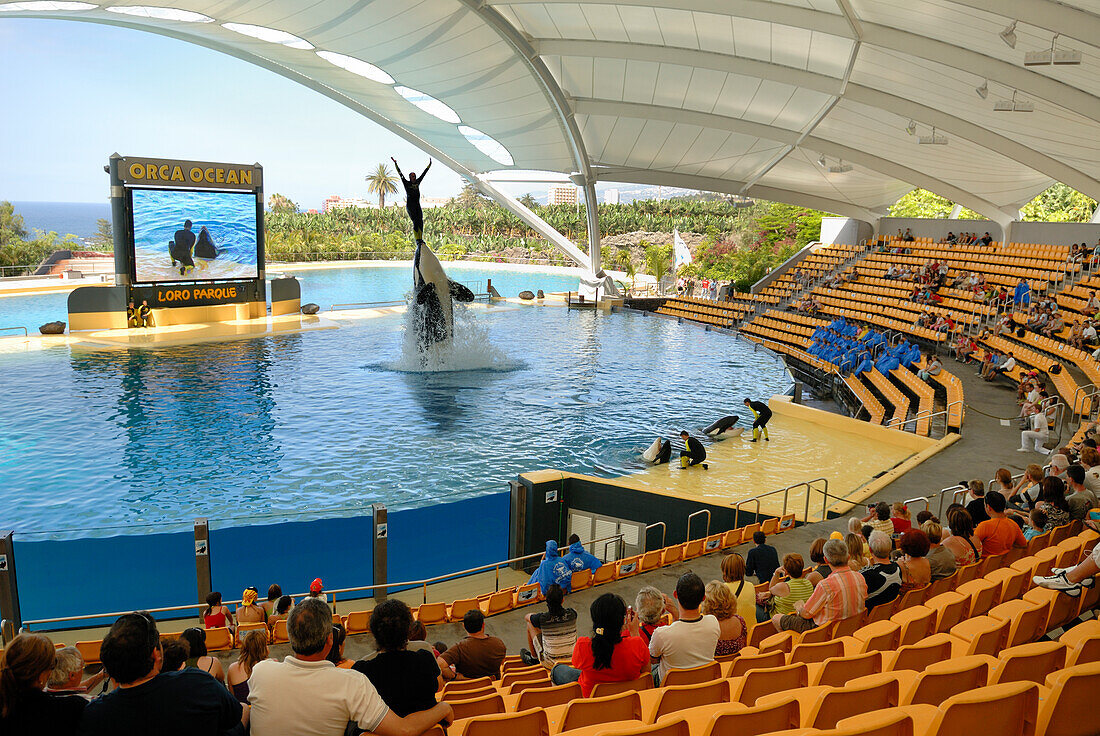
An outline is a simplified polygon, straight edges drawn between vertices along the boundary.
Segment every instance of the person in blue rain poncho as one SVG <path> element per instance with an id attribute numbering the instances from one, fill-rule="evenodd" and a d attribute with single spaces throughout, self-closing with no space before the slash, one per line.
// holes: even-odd
<path id="1" fill-rule="evenodd" d="M 574 534 L 569 537 L 570 544 L 568 553 L 563 558 L 572 571 L 579 571 L 584 569 L 588 569 L 594 571 L 600 568 L 603 563 L 595 556 L 587 552 L 578 535 Z"/>
<path id="2" fill-rule="evenodd" d="M 565 560 L 560 556 L 556 540 L 547 540 L 545 550 L 545 557 L 529 579 L 528 584 L 538 582 L 543 596 L 551 584 L 559 584 L 567 594 L 571 591 L 571 578 L 573 570 Z"/>

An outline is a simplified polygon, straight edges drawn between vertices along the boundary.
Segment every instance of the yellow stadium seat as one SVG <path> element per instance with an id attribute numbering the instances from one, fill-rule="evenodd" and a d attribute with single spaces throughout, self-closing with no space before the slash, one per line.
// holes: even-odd
<path id="1" fill-rule="evenodd" d="M 102 640 L 94 641 L 78 641 L 75 645 L 86 665 L 95 665 L 101 663 L 100 656 L 100 652 Z"/>
<path id="2" fill-rule="evenodd" d="M 593 688 L 589 698 L 603 697 L 620 694 L 626 692 L 634 692 L 641 691 L 653 688 L 653 675 L 647 671 L 634 680 L 619 682 L 596 683 Z"/>
<path id="3" fill-rule="evenodd" d="M 561 720 L 560 732 L 613 721 L 641 720 L 641 704 L 637 691 L 631 690 L 608 696 L 574 700 L 566 705 Z"/>
<path id="4" fill-rule="evenodd" d="M 808 664 L 821 663 L 828 659 L 843 657 L 845 652 L 843 641 L 836 639 L 830 641 L 815 643 L 800 643 L 795 645 L 788 657 L 788 664 L 803 663 Z"/>
<path id="5" fill-rule="evenodd" d="M 727 736 L 731 734 L 739 734 L 746 736 L 776 732 L 799 727 L 800 721 L 799 703 L 795 698 L 787 697 L 774 704 L 746 707 L 738 703 L 734 704 L 699 707 L 686 710 L 680 713 L 691 726 L 691 734 L 699 736 Z M 697 722 L 703 728 L 696 728 Z"/>
<path id="6" fill-rule="evenodd" d="M 1059 641 L 1067 646 L 1067 666 L 1072 666 L 1100 661 L 1100 619 L 1094 618 L 1079 625 L 1062 634 Z"/>
<path id="7" fill-rule="evenodd" d="M 488 715 L 474 719 L 467 724 L 463 736 L 514 736 L 521 733 L 527 736 L 549 736 L 549 729 L 546 714 L 544 710 L 538 708 L 516 713 L 502 713 L 494 715 Z"/>
<path id="8" fill-rule="evenodd" d="M 957 641 L 953 643 L 952 654 L 956 657 L 983 654 L 995 656 L 997 652 L 1006 647 L 1011 622 L 997 619 L 990 616 L 979 616 L 962 621 L 950 630 L 950 636 Z"/>
<path id="9" fill-rule="evenodd" d="M 502 695 L 498 692 L 493 692 L 482 697 L 453 701 L 449 701 L 454 712 L 454 720 L 470 718 L 477 716 L 504 713 L 505 707 Z"/>
<path id="10" fill-rule="evenodd" d="M 514 607 L 517 608 L 535 603 L 542 599 L 539 583 L 528 583 L 530 584 L 521 585 L 516 588 L 515 603 Z"/>
<path id="11" fill-rule="evenodd" d="M 591 587 L 592 581 L 592 570 L 587 569 L 577 570 L 572 573 L 571 580 L 571 590 L 575 592 L 581 590 Z"/>
<path id="12" fill-rule="evenodd" d="M 458 690 L 453 690 L 445 693 L 445 699 L 450 703 L 478 699 L 495 694 L 499 694 L 496 688 L 490 683 L 474 689 Z"/>
<path id="13" fill-rule="evenodd" d="M 825 689 L 817 698 L 815 703 L 802 715 L 802 726 L 820 729 L 832 728 L 841 720 L 858 714 L 897 706 L 899 702 L 899 683 L 890 673 L 871 675 L 859 678 L 842 687 Z"/>
<path id="14" fill-rule="evenodd" d="M 1044 683 L 1050 695 L 1043 698 L 1038 714 L 1036 736 L 1095 736 L 1098 730 L 1095 698 L 1100 689 L 1100 663 L 1089 663 L 1059 670 L 1048 675 Z"/>
<path id="15" fill-rule="evenodd" d="M 912 717 L 901 709 L 895 708 L 866 713 L 844 719 L 833 729 L 818 732 L 818 736 L 915 736 L 914 725 Z"/>
<path id="16" fill-rule="evenodd" d="M 266 639 L 271 638 L 266 624 L 262 622 L 249 622 L 239 624 L 235 635 L 236 637 L 235 642 L 238 647 L 242 643 L 247 633 L 251 631 L 262 631 Z"/>
<path id="17" fill-rule="evenodd" d="M 692 707 L 718 704 L 730 702 L 730 687 L 728 681 L 719 679 L 714 681 L 690 685 L 662 687 L 654 703 L 654 711 L 650 714 L 645 713 L 643 703 L 643 719 L 651 724 L 660 718 Z"/>
<path id="18" fill-rule="evenodd" d="M 1023 600 L 1034 602 L 1047 602 L 1050 606 L 1050 612 L 1046 624 L 1046 630 L 1060 628 L 1077 617 L 1081 602 L 1079 598 L 1074 598 L 1058 591 L 1040 587 L 1034 587 L 1023 595 Z"/>
<path id="19" fill-rule="evenodd" d="M 1014 599 L 1000 604 L 991 609 L 988 615 L 1011 623 L 1006 647 L 1013 647 L 1028 643 L 1036 640 L 1046 632 L 1046 622 L 1049 617 L 1049 602 Z"/>
<path id="20" fill-rule="evenodd" d="M 469 680 L 453 680 L 444 684 L 441 694 L 441 700 L 445 700 L 457 693 L 462 692 L 475 691 L 493 687 L 493 680 L 489 677 L 483 677 Z"/>
<path id="21" fill-rule="evenodd" d="M 446 603 L 427 603 L 417 607 L 416 619 L 426 626 L 444 623 L 448 620 L 447 612 L 448 608 Z"/>
<path id="22" fill-rule="evenodd" d="M 354 611 L 349 613 L 345 620 L 345 627 L 348 634 L 364 633 L 369 630 L 369 623 L 372 612 L 372 609 L 367 611 Z"/>
<path id="23" fill-rule="evenodd" d="M 660 566 L 667 566 L 679 562 L 684 559 L 683 555 L 684 549 L 684 545 L 674 545 L 664 548 L 660 553 Z"/>
<path id="24" fill-rule="evenodd" d="M 969 607 L 969 598 L 953 591 L 948 591 L 926 601 L 924 605 L 937 611 L 936 633 L 945 633 L 960 622 L 964 618 Z"/>
<path id="25" fill-rule="evenodd" d="M 958 594 L 971 597 L 968 617 L 984 615 L 1000 600 L 1000 583 L 983 577 L 975 579 L 957 587 L 956 591 Z"/>
<path id="26" fill-rule="evenodd" d="M 806 664 L 798 663 L 774 668 L 752 670 L 742 677 L 729 680 L 731 693 L 731 700 L 749 706 L 753 706 L 758 698 L 770 693 L 808 686 L 808 669 Z"/>
<path id="27" fill-rule="evenodd" d="M 505 590 L 499 591 L 479 600 L 479 604 L 483 614 L 487 616 L 491 616 L 511 610 L 513 608 L 515 588 L 510 588 Z"/>
<path id="28" fill-rule="evenodd" d="M 633 576 L 639 572 L 642 555 L 636 555 L 631 557 L 625 558 L 615 563 L 615 575 L 617 579 Z"/>
<path id="29" fill-rule="evenodd" d="M 715 661 L 697 667 L 686 669 L 669 669 L 661 683 L 662 686 L 680 686 L 698 684 L 722 678 L 722 669 L 719 663 Z"/>
<path id="30" fill-rule="evenodd" d="M 883 652 L 883 671 L 907 670 L 922 671 L 935 662 L 947 660 L 951 657 L 954 639 L 949 634 L 935 634 L 915 644 L 900 647 L 894 652 Z"/>
<path id="31" fill-rule="evenodd" d="M 547 708 L 567 703 L 575 699 L 584 698 L 579 682 L 574 682 L 566 684 L 542 688 L 525 689 L 519 696 L 515 709 L 517 712 L 535 708 Z"/>
<path id="32" fill-rule="evenodd" d="M 932 736 L 972 736 L 978 733 L 996 734 L 1000 736 L 1027 736 L 1034 734 L 1038 709 L 1039 687 L 1032 683 L 1007 683 L 980 688 L 953 696 L 936 708 L 924 712 L 932 716 L 923 732 Z M 928 708 L 932 706 L 910 706 L 900 709 L 907 712 L 911 709 Z M 918 715 L 914 718 L 919 729 L 924 719 Z"/>
<path id="33" fill-rule="evenodd" d="M 287 631 L 286 619 L 280 619 L 275 622 L 272 633 L 272 642 L 277 644 L 290 642 Z"/>
<path id="34" fill-rule="evenodd" d="M 462 620 L 466 612 L 473 610 L 480 610 L 479 601 L 475 598 L 462 599 L 455 600 L 447 610 L 447 620 L 451 622 L 456 622 Z"/>
<path id="35" fill-rule="evenodd" d="M 595 586 L 610 582 L 616 579 L 617 566 L 611 561 L 600 566 L 593 574 L 592 585 Z"/>
<path id="36" fill-rule="evenodd" d="M 1042 684 L 1048 675 L 1065 666 L 1067 651 L 1065 644 L 1058 641 L 1038 641 L 1004 649 L 998 655 L 997 661 L 989 675 L 989 684 L 997 684 L 1002 682 L 1029 681 Z"/>
<path id="37" fill-rule="evenodd" d="M 914 605 L 899 611 L 891 616 L 890 620 L 898 623 L 901 627 L 901 645 L 914 644 L 936 632 L 938 612 L 934 609 L 921 605 Z"/>
<path id="38" fill-rule="evenodd" d="M 909 670 L 895 670 L 892 674 L 898 677 L 901 688 L 901 705 L 920 704 L 938 705 L 952 696 L 987 684 L 990 670 L 990 658 L 978 655 L 958 657 L 931 664 L 920 673 Z"/>
<path id="39" fill-rule="evenodd" d="M 613 726 L 598 732 L 604 736 L 691 736 L 687 721 L 681 717 L 675 715 L 656 724 L 644 724 L 638 725 L 628 724 Z"/>
<path id="40" fill-rule="evenodd" d="M 767 669 L 786 665 L 786 655 L 781 651 L 775 650 L 767 653 L 751 654 L 742 654 L 732 661 L 724 673 L 726 677 L 739 677 L 755 669 Z M 758 627 L 768 625 L 761 623 Z"/>
<path id="41" fill-rule="evenodd" d="M 879 652 L 872 651 L 861 654 L 828 658 L 823 662 L 809 665 L 809 686 L 828 686 L 837 687 L 845 685 L 848 681 L 868 675 L 881 673 L 882 669 L 882 657 Z"/>

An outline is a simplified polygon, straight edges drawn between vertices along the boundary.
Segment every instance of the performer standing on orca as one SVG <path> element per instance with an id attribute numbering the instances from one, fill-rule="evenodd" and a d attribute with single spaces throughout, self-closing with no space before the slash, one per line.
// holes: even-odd
<path id="1" fill-rule="evenodd" d="M 772 416 L 772 412 L 766 404 L 746 398 L 742 401 L 753 413 L 755 419 L 752 425 L 753 439 L 750 441 L 757 442 L 762 432 L 765 441 L 769 441 L 768 431 L 766 425 Z"/>
<path id="2" fill-rule="evenodd" d="M 406 193 L 406 209 L 412 221 L 417 245 L 423 245 L 423 214 L 420 202 L 420 184 L 430 168 L 432 162 L 430 158 L 428 164 L 418 178 L 415 172 L 411 172 L 406 180 L 395 158 L 391 157 Z"/>

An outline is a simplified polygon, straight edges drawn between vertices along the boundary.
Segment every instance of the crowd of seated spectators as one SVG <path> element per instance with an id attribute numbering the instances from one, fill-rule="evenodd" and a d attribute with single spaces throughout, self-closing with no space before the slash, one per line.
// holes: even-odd
<path id="1" fill-rule="evenodd" d="M 893 345 L 889 345 L 883 333 L 851 323 L 841 317 L 826 325 L 820 326 L 812 333 L 810 345 L 806 349 L 808 353 L 836 365 L 842 373 L 861 374 L 875 368 L 885 376 L 900 366 L 910 368 L 921 362 L 922 355 L 918 346 L 903 339 Z M 940 372 L 941 363 L 937 369 L 926 369 L 922 379 L 927 380 Z"/>

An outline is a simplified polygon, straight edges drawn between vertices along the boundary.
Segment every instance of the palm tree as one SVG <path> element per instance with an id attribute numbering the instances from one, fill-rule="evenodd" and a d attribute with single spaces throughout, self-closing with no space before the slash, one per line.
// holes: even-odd
<path id="1" fill-rule="evenodd" d="M 368 193 L 378 194 L 380 212 L 385 206 L 385 198 L 387 194 L 393 194 L 397 192 L 397 178 L 389 169 L 387 164 L 378 164 L 378 168 L 364 179 L 369 183 L 368 189 Z"/>

